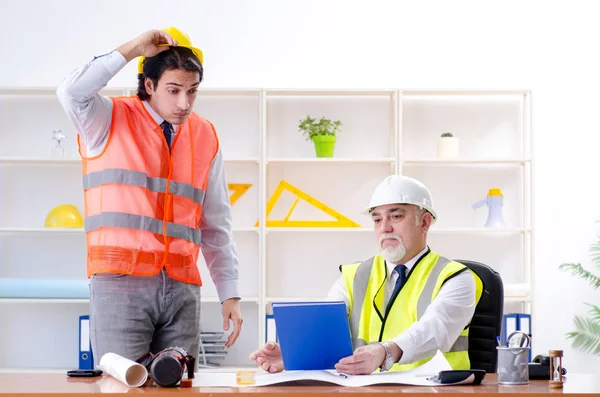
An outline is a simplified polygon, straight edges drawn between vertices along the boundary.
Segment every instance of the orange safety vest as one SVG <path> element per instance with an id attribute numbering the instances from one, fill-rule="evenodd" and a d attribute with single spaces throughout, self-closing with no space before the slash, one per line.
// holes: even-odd
<path id="1" fill-rule="evenodd" d="M 219 145 L 215 129 L 211 123 L 192 112 L 184 124 L 180 125 L 170 152 L 161 128 L 147 111 L 140 99 L 136 97 L 117 97 L 113 99 L 112 122 L 107 142 L 102 153 L 93 157 L 86 157 L 87 151 L 82 141 L 78 138 L 79 152 L 82 158 L 85 211 L 85 226 L 87 245 L 87 275 L 108 272 L 144 276 L 156 275 L 164 267 L 173 278 L 183 282 L 202 285 L 197 263 L 200 248 L 201 232 L 198 226 L 201 216 L 211 163 L 217 153 Z"/>

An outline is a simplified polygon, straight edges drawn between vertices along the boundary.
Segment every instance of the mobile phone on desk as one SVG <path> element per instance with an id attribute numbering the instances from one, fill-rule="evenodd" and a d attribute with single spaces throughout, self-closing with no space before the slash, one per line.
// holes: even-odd
<path id="1" fill-rule="evenodd" d="M 100 376 L 104 373 L 103 372 L 102 370 L 83 370 L 79 369 L 81 370 L 71 370 L 67 371 L 67 375 L 71 377 L 93 377 Z"/>

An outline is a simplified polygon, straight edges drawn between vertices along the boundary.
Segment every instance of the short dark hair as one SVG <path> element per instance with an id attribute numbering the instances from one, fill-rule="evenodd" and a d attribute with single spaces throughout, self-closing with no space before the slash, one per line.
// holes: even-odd
<path id="1" fill-rule="evenodd" d="M 183 69 L 185 70 L 199 73 L 199 81 L 201 82 L 203 78 L 203 67 L 199 60 L 189 48 L 183 47 L 170 47 L 170 49 L 162 52 L 153 57 L 145 59 L 143 67 L 143 73 L 138 74 L 138 85 L 137 96 L 142 100 L 148 100 L 150 96 L 145 87 L 145 78 L 150 78 L 155 88 L 159 80 L 165 70 Z"/>

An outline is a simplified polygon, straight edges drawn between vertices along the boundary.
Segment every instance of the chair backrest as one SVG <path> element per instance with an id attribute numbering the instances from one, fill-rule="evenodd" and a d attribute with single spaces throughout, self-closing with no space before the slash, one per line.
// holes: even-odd
<path id="1" fill-rule="evenodd" d="M 499 273 L 494 270 L 490 267 L 484 264 L 472 261 L 464 260 L 455 260 L 466 266 L 479 276 L 483 283 L 483 291 L 470 324 L 469 333 L 469 346 L 468 350 L 471 367 L 473 369 L 482 369 L 489 373 L 495 373 L 497 369 L 497 337 L 501 335 L 502 324 L 504 305 L 504 294 L 503 283 Z"/>

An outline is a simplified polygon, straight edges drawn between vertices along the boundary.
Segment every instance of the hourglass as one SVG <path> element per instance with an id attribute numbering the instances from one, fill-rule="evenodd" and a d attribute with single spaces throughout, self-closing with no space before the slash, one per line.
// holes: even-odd
<path id="1" fill-rule="evenodd" d="M 563 354 L 562 350 L 549 350 L 550 372 L 550 388 L 563 388 L 563 376 L 562 378 L 563 370 L 562 360 Z"/>
<path id="2" fill-rule="evenodd" d="M 54 157 L 64 157 L 64 149 L 61 145 L 61 140 L 65 138 L 65 136 L 62 132 L 62 130 L 53 130 L 53 137 L 52 139 L 57 141 L 57 146 L 53 147 L 51 153 L 53 158 Z"/>

